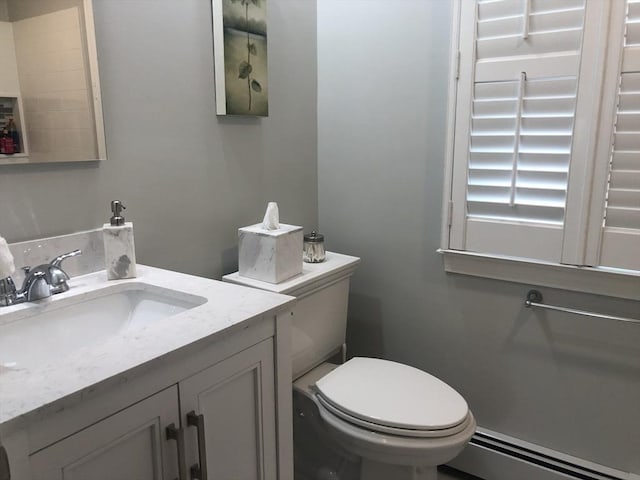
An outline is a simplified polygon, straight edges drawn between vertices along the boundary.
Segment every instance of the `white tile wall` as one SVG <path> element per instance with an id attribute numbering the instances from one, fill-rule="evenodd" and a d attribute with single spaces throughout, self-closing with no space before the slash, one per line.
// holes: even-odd
<path id="1" fill-rule="evenodd" d="M 19 86 L 15 53 L 12 24 L 9 22 L 0 22 L 0 64 L 2 72 L 0 76 L 0 96 L 5 95 L 15 95 L 19 90 Z"/>
<path id="2" fill-rule="evenodd" d="M 78 8 L 71 8 L 14 22 L 14 29 L 18 70 L 25 109 L 26 120 L 32 160 L 68 160 L 97 158 L 97 146 L 95 132 L 93 127 L 92 96 L 83 56 L 83 39 L 81 13 Z"/>

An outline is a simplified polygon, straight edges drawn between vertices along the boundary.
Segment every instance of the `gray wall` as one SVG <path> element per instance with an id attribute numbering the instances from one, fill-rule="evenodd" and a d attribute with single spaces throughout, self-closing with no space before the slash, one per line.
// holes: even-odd
<path id="1" fill-rule="evenodd" d="M 326 236 L 328 249 L 361 256 L 363 261 L 352 283 L 348 339 L 351 353 L 381 356 L 424 368 L 451 384 L 466 397 L 481 426 L 626 471 L 640 473 L 640 327 L 555 313 L 534 314 L 522 307 L 528 286 L 444 273 L 442 261 L 436 250 L 439 246 L 445 148 L 447 81 L 452 2 L 440 0 L 323 0 L 318 3 L 318 160 L 320 228 Z M 547 301 L 622 315 L 640 316 L 638 303 L 543 288 Z"/>
<path id="2" fill-rule="evenodd" d="M 95 0 L 96 28 L 105 117 L 108 160 L 104 162 L 80 165 L 33 165 L 0 167 L 0 234 L 11 242 L 100 227 L 110 217 L 109 200 L 119 198 L 127 205 L 126 218 L 134 222 L 138 262 L 214 277 L 237 268 L 237 227 L 261 221 L 267 201 L 278 201 L 283 222 L 303 225 L 309 230 L 317 224 L 316 22 L 315 0 L 269 0 L 270 117 L 266 118 L 219 118 L 215 114 L 210 0 Z"/>
<path id="3" fill-rule="evenodd" d="M 0 0 L 0 21 L 9 21 L 9 17 L 7 5 L 7 0 Z"/>

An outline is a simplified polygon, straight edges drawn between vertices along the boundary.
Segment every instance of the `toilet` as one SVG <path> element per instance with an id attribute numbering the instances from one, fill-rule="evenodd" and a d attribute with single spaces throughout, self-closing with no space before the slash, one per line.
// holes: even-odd
<path id="1" fill-rule="evenodd" d="M 403 364 L 375 358 L 354 357 L 347 361 L 345 339 L 350 278 L 360 261 L 357 257 L 327 252 L 325 261 L 317 264 L 304 263 L 302 273 L 281 283 L 273 284 L 239 276 L 237 272 L 223 277 L 225 281 L 297 297 L 292 329 L 292 357 L 294 409 L 315 431 L 315 436 L 330 444 L 328 456 L 340 457 L 339 468 L 321 466 L 309 480 L 344 480 L 347 476 L 361 480 L 436 480 L 437 466 L 448 462 L 459 454 L 475 432 L 476 422 L 464 398 L 444 382 L 422 370 Z M 340 364 L 328 362 L 337 358 Z"/>

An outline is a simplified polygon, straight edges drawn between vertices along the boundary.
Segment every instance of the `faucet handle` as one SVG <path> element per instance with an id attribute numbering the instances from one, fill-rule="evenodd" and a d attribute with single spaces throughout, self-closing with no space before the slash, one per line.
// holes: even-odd
<path id="1" fill-rule="evenodd" d="M 80 255 L 82 254 L 82 251 L 79 249 L 72 251 L 61 255 L 52 260 L 50 263 L 53 266 L 60 268 L 62 261 L 63 261 L 68 258 Z"/>
<path id="2" fill-rule="evenodd" d="M 29 274 L 31 270 L 31 266 L 24 266 L 20 269 L 23 270 L 25 276 Z"/>
<path id="3" fill-rule="evenodd" d="M 78 249 L 61 255 L 52 260 L 48 265 L 42 265 L 38 267 L 38 269 L 46 272 L 47 281 L 51 288 L 52 294 L 60 293 L 68 291 L 69 287 L 67 283 L 69 276 L 61 267 L 62 262 L 66 259 L 72 257 L 83 254 L 81 250 Z"/>

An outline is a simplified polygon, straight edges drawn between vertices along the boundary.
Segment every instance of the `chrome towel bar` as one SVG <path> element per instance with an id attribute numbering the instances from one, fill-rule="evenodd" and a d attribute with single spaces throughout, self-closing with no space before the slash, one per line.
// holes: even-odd
<path id="1" fill-rule="evenodd" d="M 543 299 L 541 292 L 532 288 L 527 294 L 525 302 L 525 306 L 528 308 L 533 307 L 537 307 L 557 311 L 573 314 L 591 317 L 608 319 L 611 320 L 640 324 L 640 319 L 630 318 L 610 315 L 564 307 L 546 304 L 542 303 Z"/>

